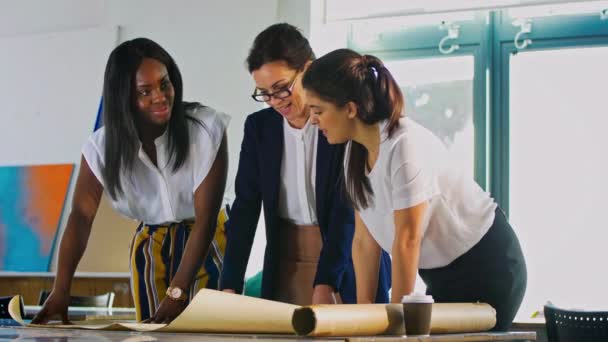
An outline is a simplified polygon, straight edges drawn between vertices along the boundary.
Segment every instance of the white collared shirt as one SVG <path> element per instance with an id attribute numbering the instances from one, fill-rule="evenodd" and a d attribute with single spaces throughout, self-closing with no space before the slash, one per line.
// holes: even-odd
<path id="1" fill-rule="evenodd" d="M 292 128 L 284 117 L 283 119 L 284 144 L 281 169 L 281 183 L 279 197 L 279 216 L 297 225 L 313 225 L 317 224 L 315 197 L 316 160 L 318 129 L 308 120 L 302 129 Z"/>
<path id="2" fill-rule="evenodd" d="M 422 225 L 422 238 L 419 261 L 419 268 L 426 269 L 446 266 L 458 257 L 464 254 L 480 241 L 493 223 L 496 204 L 492 198 L 458 165 L 459 161 L 451 159 L 444 145 L 432 132 L 408 118 L 401 118 L 391 137 L 386 132 L 387 120 L 380 122 L 381 141 L 379 153 L 373 169 L 367 175 L 373 190 L 373 201 L 369 207 L 358 212 L 366 225 L 370 233 L 384 250 L 391 253 L 395 234 L 394 211 L 412 207 L 427 201 L 428 205 Z M 351 143 L 346 148 L 345 164 L 347 166 Z"/>
<path id="3" fill-rule="evenodd" d="M 189 122 L 191 144 L 188 158 L 177 171 L 173 172 L 168 152 L 168 131 L 155 140 L 158 167 L 154 166 L 139 142 L 139 150 L 133 164 L 132 173 L 121 172 L 121 184 L 123 193 L 117 193 L 116 199 L 107 196 L 115 210 L 127 217 L 150 224 L 157 224 L 182 221 L 194 217 L 194 208 L 193 197 L 195 191 L 205 178 L 210 170 L 219 149 L 223 135 L 230 119 L 228 115 L 218 112 L 211 108 L 200 106 L 187 113 L 201 121 L 202 125 L 193 122 Z M 104 188 L 105 184 L 102 171 L 104 163 L 105 147 L 105 130 L 103 126 L 92 135 L 82 149 L 82 153 L 90 168 Z"/>

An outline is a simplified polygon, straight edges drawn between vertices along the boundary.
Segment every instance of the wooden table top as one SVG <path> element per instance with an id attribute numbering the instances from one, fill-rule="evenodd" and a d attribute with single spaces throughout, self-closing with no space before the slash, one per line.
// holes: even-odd
<path id="1" fill-rule="evenodd" d="M 13 339 L 36 340 L 37 338 L 60 339 L 64 341 L 79 341 L 83 339 L 99 341 L 152 341 L 156 340 L 169 341 L 219 340 L 224 341 L 249 341 L 253 340 L 257 342 L 264 341 L 313 341 L 378 341 L 382 342 L 397 341 L 409 342 L 413 341 L 422 342 L 467 342 L 490 341 L 533 341 L 537 338 L 535 332 L 495 332 L 460 334 L 449 334 L 426 336 L 380 336 L 358 337 L 333 337 L 311 338 L 288 335 L 232 334 L 206 334 L 184 333 L 147 333 L 120 331 L 98 331 L 74 329 L 32 328 L 16 327 L 0 327 L 0 340 Z"/>

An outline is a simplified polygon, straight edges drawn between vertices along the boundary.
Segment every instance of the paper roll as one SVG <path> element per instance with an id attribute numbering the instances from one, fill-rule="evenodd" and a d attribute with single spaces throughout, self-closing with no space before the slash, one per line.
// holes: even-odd
<path id="1" fill-rule="evenodd" d="M 295 331 L 298 335 L 317 336 L 368 336 L 382 334 L 386 334 L 403 335 L 404 330 L 402 309 L 388 305 L 368 304 L 345 304 L 341 305 L 319 305 L 299 308 L 294 311 L 292 322 Z"/>
<path id="2" fill-rule="evenodd" d="M 295 310 L 292 322 L 295 331 L 298 335 L 315 336 L 362 336 L 385 335 L 401 335 L 406 334 L 403 319 L 403 306 L 399 304 L 370 304 L 368 305 L 322 305 L 299 308 Z M 473 332 L 487 331 L 495 325 L 496 319 L 496 312 L 490 305 L 481 303 L 435 303 L 432 310 L 431 329 L 431 334 L 446 333 Z"/>
<path id="3" fill-rule="evenodd" d="M 435 303 L 433 306 L 431 321 L 431 334 L 449 333 L 476 332 L 486 331 L 492 329 L 496 323 L 496 310 L 491 306 L 484 303 Z"/>
<path id="4" fill-rule="evenodd" d="M 273 301 L 227 293 L 208 289 L 201 289 L 185 310 L 174 320 L 169 324 L 120 323 L 110 322 L 75 322 L 71 325 L 54 324 L 50 325 L 37 325 L 44 327 L 101 330 L 131 330 L 145 332 L 157 331 L 162 332 L 204 332 L 227 333 L 251 333 L 290 334 L 294 333 L 291 323 L 293 312 L 298 306 Z M 19 301 L 14 299 L 10 302 L 9 311 L 14 319 L 25 326 L 18 309 L 13 308 L 13 301 L 18 305 Z"/>
<path id="5" fill-rule="evenodd" d="M 23 319 L 22 316 L 22 297 L 19 295 L 15 295 L 9 302 L 8 307 L 8 311 L 11 318 L 17 322 L 22 325 L 26 324 Z"/>
<path id="6" fill-rule="evenodd" d="M 303 307 L 267 300 L 222 292 L 208 289 L 201 289 L 186 309 L 170 324 L 119 323 L 115 322 L 76 322 L 72 325 L 44 325 L 44 327 L 101 330 L 130 330 L 144 332 L 181 332 L 275 334 L 294 334 L 312 336 L 362 336 L 385 335 L 403 335 L 405 331 L 403 320 L 403 306 L 399 304 L 362 304 L 322 305 Z M 449 304 L 437 303 L 433 305 L 431 323 L 431 333 L 481 332 L 491 329 L 495 323 L 495 310 L 487 304 L 459 303 Z M 10 301 L 8 310 L 14 320 L 26 325 L 21 316 L 20 296 L 16 296 Z"/>
<path id="7" fill-rule="evenodd" d="M 172 322 L 161 331 L 200 332 L 260 333 L 285 334 L 293 334 L 293 329 L 291 323 L 291 318 L 297 306 L 273 301 L 206 289 L 202 289 L 195 297 L 187 308 Z"/>

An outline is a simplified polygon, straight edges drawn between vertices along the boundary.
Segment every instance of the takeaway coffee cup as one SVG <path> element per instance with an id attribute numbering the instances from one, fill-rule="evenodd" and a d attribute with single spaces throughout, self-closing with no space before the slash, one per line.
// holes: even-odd
<path id="1" fill-rule="evenodd" d="M 402 301 L 404 316 L 405 331 L 406 335 L 430 335 L 430 326 L 433 301 L 433 296 L 415 293 L 410 294 L 402 297 Z"/>

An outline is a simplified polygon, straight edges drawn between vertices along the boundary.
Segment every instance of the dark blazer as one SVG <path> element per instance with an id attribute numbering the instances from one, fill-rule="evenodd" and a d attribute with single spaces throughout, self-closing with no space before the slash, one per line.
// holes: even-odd
<path id="1" fill-rule="evenodd" d="M 229 214 L 229 219 L 226 224 L 227 243 L 220 283 L 221 289 L 230 288 L 241 294 L 243 289 L 244 277 L 263 202 L 266 228 L 266 245 L 262 281 L 262 298 L 271 299 L 274 292 L 275 276 L 279 259 L 279 224 L 278 207 L 283 147 L 283 117 L 272 108 L 268 108 L 249 115 L 246 120 L 235 184 L 236 197 Z M 323 243 L 316 275 L 313 286 L 319 284 L 327 284 L 339 291 L 345 303 L 356 303 L 355 279 L 351 256 L 351 249 L 354 230 L 354 217 L 353 210 L 342 194 L 342 187 L 340 182 L 343 164 L 344 145 L 330 145 L 324 136 L 319 132 L 317 151 L 316 178 L 315 190 L 316 194 L 316 212 Z M 377 301 L 387 303 L 390 284 L 390 258 L 383 252 Z"/>

